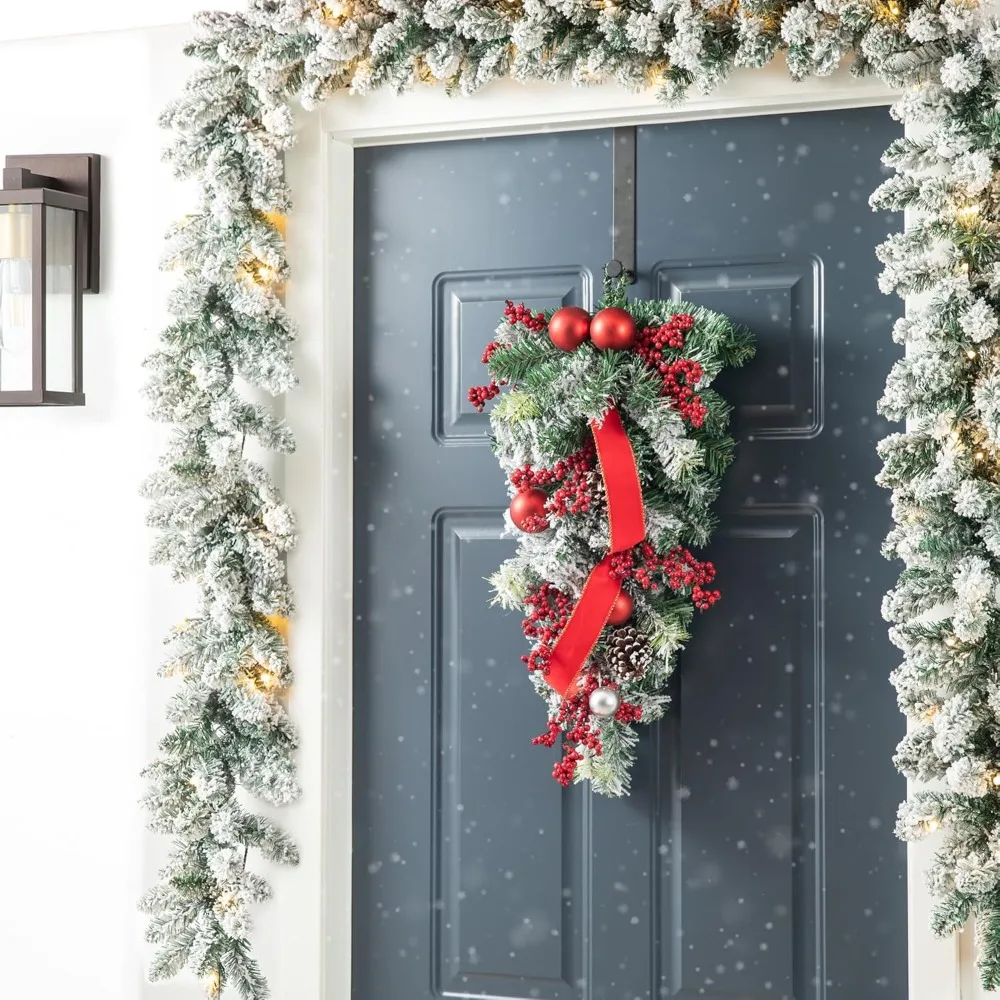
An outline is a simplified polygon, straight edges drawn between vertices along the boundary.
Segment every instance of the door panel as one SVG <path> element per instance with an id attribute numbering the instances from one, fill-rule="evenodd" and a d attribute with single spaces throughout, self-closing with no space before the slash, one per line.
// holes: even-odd
<path id="1" fill-rule="evenodd" d="M 879 156 L 898 130 L 883 109 L 647 127 L 638 134 L 638 294 L 703 302 L 753 327 L 759 358 L 718 386 L 733 404 L 739 455 L 724 487 L 722 524 L 709 555 L 717 564 L 723 601 L 699 620 L 675 682 L 672 709 L 657 727 L 645 727 L 630 799 L 609 801 L 579 786 L 564 791 L 548 776 L 558 752 L 529 744 L 544 725 L 544 709 L 524 674 L 518 617 L 488 606 L 486 577 L 515 545 L 502 535 L 505 483 L 487 444 L 488 420 L 466 403 L 465 388 L 484 380 L 479 360 L 508 298 L 542 308 L 575 303 L 590 307 L 611 247 L 611 132 L 599 131 L 358 150 L 356 165 L 355 436 L 355 995 L 366 1000 L 417 1000 L 440 995 L 569 1000 L 722 997 L 738 1000 L 905 1000 L 906 990 L 905 854 L 890 832 L 902 785 L 889 760 L 903 726 L 886 676 L 894 663 L 878 610 L 893 573 L 877 551 L 889 519 L 884 496 L 874 486 L 876 440 L 885 432 L 873 409 L 895 352 L 889 334 L 897 303 L 878 295 L 873 247 L 899 221 L 870 213 L 865 200 L 880 178 Z"/>

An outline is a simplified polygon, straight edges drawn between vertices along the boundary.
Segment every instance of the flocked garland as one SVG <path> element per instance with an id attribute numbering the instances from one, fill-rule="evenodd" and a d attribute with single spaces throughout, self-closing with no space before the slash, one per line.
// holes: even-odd
<path id="1" fill-rule="evenodd" d="M 563 749 L 552 775 L 564 786 L 587 778 L 597 792 L 615 797 L 628 793 L 638 735 L 633 727 L 660 719 L 669 701 L 667 686 L 696 607 L 704 612 L 719 599 L 713 564 L 696 558 L 687 546 L 706 546 L 716 522 L 711 507 L 733 455 L 733 441 L 728 435 L 729 407 L 711 385 L 724 368 L 743 365 L 754 353 L 751 336 L 721 314 L 687 303 L 626 299 L 627 277 L 605 278 L 605 293 L 595 317 L 575 306 L 539 314 L 510 302 L 483 359 L 491 377 L 489 384 L 471 389 L 468 397 L 480 411 L 491 400 L 492 447 L 507 475 L 512 500 L 507 518 L 519 538 L 518 551 L 490 578 L 497 604 L 524 613 L 523 629 L 533 648 L 524 658 L 533 684 L 548 706 L 548 727 L 534 743 Z M 565 644 L 575 629 L 577 653 L 565 653 Z"/>
<path id="2" fill-rule="evenodd" d="M 247 437 L 283 454 L 293 447 L 288 429 L 237 390 L 238 380 L 278 395 L 294 385 L 290 350 L 293 334 L 277 293 L 288 272 L 278 218 L 289 206 L 281 159 L 293 140 L 292 102 L 310 109 L 332 92 L 437 82 L 465 94 L 496 78 L 618 82 L 678 101 L 690 85 L 710 91 L 737 67 L 761 67 L 781 51 L 794 78 L 830 73 L 844 60 L 905 92 L 890 112 L 916 136 L 894 142 L 885 159 L 896 172 L 872 197 L 877 209 L 919 209 L 924 219 L 882 245 L 883 291 L 927 295 L 894 329 L 909 355 L 894 367 L 880 410 L 910 428 L 881 442 L 883 484 L 892 489 L 895 522 L 884 551 L 906 566 L 883 608 L 904 659 L 892 678 L 912 727 L 895 760 L 907 777 L 937 785 L 914 792 L 901 809 L 897 832 L 909 840 L 943 828 L 928 879 L 937 901 L 935 929 L 947 934 L 975 915 L 980 968 L 986 988 L 1000 987 L 1000 713 L 998 587 L 1000 580 L 1000 250 L 1000 27 L 972 0 L 490 0 L 251 0 L 245 14 L 201 14 L 190 52 L 205 62 L 163 118 L 176 135 L 169 156 L 179 176 L 198 178 L 202 195 L 196 211 L 172 231 L 170 259 L 182 276 L 171 302 L 174 319 L 149 363 L 153 416 L 174 426 L 169 452 L 148 487 L 159 537 L 154 556 L 201 589 L 199 612 L 173 635 L 165 673 L 181 676 L 160 758 L 149 768 L 151 825 L 176 841 L 170 862 L 144 901 L 157 951 L 151 975 L 162 979 L 188 967 L 201 977 L 210 998 L 229 985 L 258 1000 L 267 988 L 249 950 L 247 909 L 270 890 L 246 865 L 249 849 L 292 863 L 296 850 L 285 835 L 238 803 L 239 787 L 277 804 L 295 798 L 294 735 L 280 702 L 290 678 L 280 625 L 290 609 L 281 556 L 294 540 L 293 519 L 263 469 L 242 455 Z"/>

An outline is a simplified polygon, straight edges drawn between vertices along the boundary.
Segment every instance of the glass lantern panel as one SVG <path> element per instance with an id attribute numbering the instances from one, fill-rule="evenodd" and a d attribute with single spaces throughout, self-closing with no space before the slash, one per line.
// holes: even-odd
<path id="1" fill-rule="evenodd" d="M 50 391 L 71 392 L 75 390 L 75 339 L 74 335 L 76 299 L 76 215 L 74 211 L 46 206 L 45 271 L 46 276 L 45 369 L 45 388 Z"/>
<path id="2" fill-rule="evenodd" d="M 30 205 L 0 205 L 0 391 L 30 391 L 33 387 L 32 341 L 32 210 Z"/>

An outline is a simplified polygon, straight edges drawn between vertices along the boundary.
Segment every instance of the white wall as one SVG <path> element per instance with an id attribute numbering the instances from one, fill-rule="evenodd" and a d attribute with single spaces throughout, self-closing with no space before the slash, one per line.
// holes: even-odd
<path id="1" fill-rule="evenodd" d="M 134 0 L 47 0 L 43 3 L 18 3 L 13 0 L 6 0 L 0 19 L 0 41 L 28 38 L 142 28 L 188 22 L 193 14 L 204 9 L 233 11 L 245 9 L 247 0 L 160 0 L 156 2 L 138 2 Z"/>
<path id="2" fill-rule="evenodd" d="M 156 126 L 157 111 L 179 91 L 190 66 L 180 52 L 188 30 L 176 27 L 0 44 L 0 153 L 95 152 L 105 156 L 102 294 L 85 302 L 85 408 L 0 410 L 0 706 L 0 758 L 3 762 L 0 810 L 0 996 L 56 1000 L 132 1000 L 153 995 L 169 1000 L 200 995 L 191 981 L 155 988 L 143 984 L 142 921 L 134 902 L 157 866 L 163 841 L 142 833 L 140 769 L 164 730 L 163 706 L 168 684 L 155 678 L 160 636 L 191 607 L 166 570 L 147 566 L 148 538 L 137 484 L 155 466 L 161 432 L 144 415 L 141 365 L 165 319 L 163 302 L 170 282 L 156 271 L 166 225 L 186 209 L 190 192 L 173 180 L 158 158 L 167 138 Z"/>

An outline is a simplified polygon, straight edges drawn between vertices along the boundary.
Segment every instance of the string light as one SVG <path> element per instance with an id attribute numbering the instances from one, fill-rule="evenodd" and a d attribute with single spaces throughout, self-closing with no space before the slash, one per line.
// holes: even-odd
<path id="1" fill-rule="evenodd" d="M 265 693 L 273 691 L 279 684 L 279 674 L 271 668 L 261 664 L 253 663 L 240 669 L 236 682 L 245 690 L 256 693 Z"/>
<path id="2" fill-rule="evenodd" d="M 243 283 L 260 288 L 267 288 L 276 284 L 278 275 L 274 268 L 259 259 L 255 258 L 250 260 L 240 262 L 237 267 L 237 276 Z"/>
<path id="3" fill-rule="evenodd" d="M 350 17 L 353 12 L 350 0 L 324 0 L 319 7 L 320 16 L 323 21 L 333 27 L 339 27 Z"/>
<path id="4" fill-rule="evenodd" d="M 958 643 L 957 638 L 953 635 L 949 635 L 944 638 L 944 642 L 946 646 L 950 648 L 954 648 Z"/>
<path id="5" fill-rule="evenodd" d="M 1000 773 L 995 773 L 992 778 L 992 784 L 995 786 L 1000 786 Z"/>
<path id="6" fill-rule="evenodd" d="M 269 625 L 277 631 L 287 643 L 289 636 L 289 621 L 285 616 L 279 615 L 266 615 L 265 619 Z"/>
<path id="7" fill-rule="evenodd" d="M 497 6 L 501 13 L 510 20 L 517 20 L 523 15 L 523 0 L 500 0 Z"/>
<path id="8" fill-rule="evenodd" d="M 660 60 L 649 64 L 643 69 L 644 80 L 647 86 L 653 86 L 660 81 L 670 68 L 669 62 Z"/>
<path id="9" fill-rule="evenodd" d="M 287 234 L 287 217 L 283 214 L 279 212 L 267 212 L 264 217 L 280 234 L 284 239 Z"/>
<path id="10" fill-rule="evenodd" d="M 213 969 L 210 973 L 206 975 L 203 981 L 205 993 L 208 997 L 213 999 L 219 997 L 221 989 L 221 979 L 218 969 Z"/>
<path id="11" fill-rule="evenodd" d="M 933 832 L 940 828 L 940 823 L 938 819 L 934 818 L 930 818 L 922 822 L 924 827 L 928 832 Z"/>
<path id="12" fill-rule="evenodd" d="M 975 460 L 980 462 L 984 460 L 986 456 L 984 451 L 978 449 L 974 455 Z"/>
<path id="13" fill-rule="evenodd" d="M 967 228 L 976 225 L 979 219 L 981 209 L 978 204 L 970 204 L 959 209 L 956 213 L 956 221 L 961 225 Z"/>
<path id="14" fill-rule="evenodd" d="M 971 360 L 976 358 L 978 356 L 976 351 L 972 349 L 967 349 L 966 354 L 967 358 Z"/>
<path id="15" fill-rule="evenodd" d="M 964 275 L 968 275 L 970 270 L 969 262 L 963 260 L 960 266 L 960 272 Z"/>
<path id="16" fill-rule="evenodd" d="M 931 722 L 936 717 L 940 710 L 938 706 L 932 705 L 923 713 L 923 719 L 927 722 Z"/>

